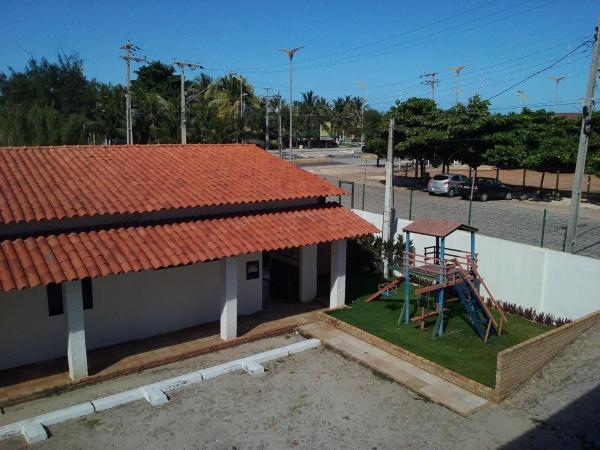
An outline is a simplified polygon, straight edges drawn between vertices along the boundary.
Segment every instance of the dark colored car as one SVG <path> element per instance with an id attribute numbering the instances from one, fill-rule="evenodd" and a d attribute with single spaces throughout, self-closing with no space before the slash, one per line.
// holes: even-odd
<path id="1" fill-rule="evenodd" d="M 484 202 L 490 199 L 499 199 L 512 200 L 512 192 L 511 188 L 492 178 L 483 178 L 477 177 L 475 181 L 473 189 L 473 198 Z M 472 179 L 468 179 L 461 185 L 460 194 L 463 199 L 468 199 L 470 196 Z"/>

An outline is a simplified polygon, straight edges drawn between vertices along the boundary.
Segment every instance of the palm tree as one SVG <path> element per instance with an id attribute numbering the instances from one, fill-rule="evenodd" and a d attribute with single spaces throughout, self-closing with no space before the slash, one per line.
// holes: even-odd
<path id="1" fill-rule="evenodd" d="M 124 89 L 120 86 L 100 85 L 97 94 L 97 99 L 93 115 L 93 119 L 88 123 L 88 132 L 93 133 L 97 136 L 97 140 L 109 145 L 113 144 L 125 139 L 125 133 L 126 133 L 124 120 L 125 110 L 123 101 L 124 95 Z"/>
<path id="2" fill-rule="evenodd" d="M 314 135 L 315 121 L 315 117 L 317 114 L 317 102 L 319 101 L 320 97 L 314 93 L 314 91 L 310 90 L 302 94 L 302 100 L 300 104 L 300 113 L 302 118 L 300 121 L 300 128 L 303 128 L 303 133 L 308 139 L 308 146 L 310 149 L 310 137 Z"/>
<path id="3" fill-rule="evenodd" d="M 134 142 L 147 144 L 152 143 L 164 143 L 177 142 L 177 135 L 179 127 L 179 117 L 173 104 L 167 101 L 158 94 L 141 92 L 136 92 L 134 96 Z"/>
<path id="4" fill-rule="evenodd" d="M 215 112 L 216 116 L 227 129 L 227 125 L 235 126 L 235 122 L 239 123 L 237 133 L 224 133 L 232 138 L 232 134 L 236 136 L 236 140 L 239 140 L 243 133 L 245 128 L 242 114 L 244 111 L 251 112 L 256 109 L 259 103 L 254 94 L 252 86 L 244 79 L 233 74 L 229 74 L 212 83 L 205 92 L 205 97 L 208 101 L 208 106 Z"/>
<path id="5" fill-rule="evenodd" d="M 350 96 L 336 98 L 333 102 L 333 121 L 332 125 L 334 129 L 343 141 L 345 139 L 347 131 L 351 126 L 353 120 L 352 115 L 351 100 Z"/>

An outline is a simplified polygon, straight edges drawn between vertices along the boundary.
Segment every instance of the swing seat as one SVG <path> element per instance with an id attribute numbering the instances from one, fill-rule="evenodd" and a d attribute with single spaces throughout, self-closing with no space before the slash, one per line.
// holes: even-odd
<path id="1" fill-rule="evenodd" d="M 384 284 L 380 284 L 378 285 L 379 291 L 381 296 L 385 297 L 389 297 L 397 293 L 397 284 L 391 286 L 389 282 Z"/>

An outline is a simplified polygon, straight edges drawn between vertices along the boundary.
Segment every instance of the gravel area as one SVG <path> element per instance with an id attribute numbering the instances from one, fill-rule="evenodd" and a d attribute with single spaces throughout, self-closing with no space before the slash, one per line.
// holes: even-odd
<path id="1" fill-rule="evenodd" d="M 55 449 L 160 448 L 258 449 L 263 448 L 363 448 L 368 449 L 425 448 L 429 449 L 448 448 L 598 448 L 600 444 L 598 427 L 600 366 L 600 326 L 595 326 L 505 403 L 484 408 L 467 417 L 460 416 L 371 371 L 324 348 L 308 351 L 268 364 L 266 376 L 256 378 L 241 372 L 205 381 L 194 387 L 174 393 L 170 403 L 156 409 L 143 402 L 137 402 L 81 419 L 52 427 L 53 438 L 35 447 Z M 289 343 L 302 338 L 293 335 L 273 338 L 116 380 L 20 406 L 8 411 L 6 415 L 11 417 L 62 406 L 151 381 Z M 24 445 L 21 439 L 0 442 L 1 448 L 18 448 Z"/>

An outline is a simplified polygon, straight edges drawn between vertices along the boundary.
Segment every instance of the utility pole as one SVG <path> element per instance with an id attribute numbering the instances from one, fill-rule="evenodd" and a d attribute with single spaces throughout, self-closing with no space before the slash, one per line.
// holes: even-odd
<path id="1" fill-rule="evenodd" d="M 280 51 L 284 52 L 288 55 L 289 61 L 289 81 L 290 85 L 289 96 L 290 105 L 289 106 L 290 118 L 289 135 L 289 159 L 293 160 L 293 102 L 292 80 L 293 59 L 294 55 L 301 49 L 305 46 L 300 46 L 292 49 L 280 49 Z"/>
<path id="2" fill-rule="evenodd" d="M 136 57 L 135 52 L 141 49 L 129 41 L 121 47 L 119 47 L 125 51 L 125 55 L 120 57 L 125 60 L 126 64 L 126 73 L 125 71 L 126 85 L 125 91 L 126 99 L 126 143 L 129 145 L 133 144 L 132 126 L 131 107 L 131 61 L 140 62 L 147 62 L 146 58 Z"/>
<path id="3" fill-rule="evenodd" d="M 546 78 L 554 81 L 555 82 L 555 86 L 554 107 L 554 111 L 556 114 L 557 110 L 557 103 L 558 99 L 559 83 L 564 79 L 568 77 L 566 76 L 551 76 Z"/>
<path id="4" fill-rule="evenodd" d="M 431 73 L 425 73 L 421 75 L 420 74 L 420 78 L 426 78 L 431 77 L 431 79 L 422 81 L 421 84 L 423 84 L 431 86 L 431 98 L 435 103 L 435 88 L 436 84 L 439 84 L 439 81 L 435 79 L 438 74 L 437 72 L 433 72 Z"/>
<path id="5" fill-rule="evenodd" d="M 386 163 L 385 181 L 384 206 L 383 225 L 382 229 L 383 251 L 382 260 L 383 258 L 383 274 L 386 279 L 390 279 L 390 249 L 393 242 L 393 225 L 395 217 L 395 212 L 393 202 L 393 135 L 395 123 L 395 119 L 390 117 L 388 135 L 388 143 Z"/>
<path id="6" fill-rule="evenodd" d="M 365 92 L 365 90 L 367 86 L 363 81 L 358 82 L 358 86 L 361 91 L 361 148 L 364 147 L 366 138 L 365 134 L 364 125 L 364 109 L 366 101 Z"/>
<path id="7" fill-rule="evenodd" d="M 526 106 L 527 105 L 528 97 L 524 92 L 523 90 L 518 90 L 517 92 L 517 96 L 519 96 L 519 106 L 523 106 L 522 105 L 524 101 Z"/>
<path id="8" fill-rule="evenodd" d="M 584 173 L 591 126 L 592 110 L 594 102 L 595 88 L 599 69 L 600 45 L 599 41 L 600 25 L 600 17 L 594 33 L 593 52 L 592 59 L 585 98 L 585 103 L 582 109 L 582 120 L 575 173 L 573 179 L 572 192 L 567 230 L 566 243 L 566 248 L 570 253 L 574 253 L 576 249 L 576 241 L 578 214 L 581 197 L 581 186 Z"/>
<path id="9" fill-rule="evenodd" d="M 270 96 L 269 95 L 269 91 L 272 89 L 268 87 L 265 88 L 266 94 L 265 98 L 266 110 L 265 123 L 266 127 L 265 136 L 265 149 L 269 151 L 269 100 Z"/>
<path id="10" fill-rule="evenodd" d="M 178 66 L 180 71 L 180 91 L 181 109 L 181 144 L 187 144 L 187 131 L 186 124 L 187 126 L 186 113 L 185 88 L 185 76 L 184 69 L 189 68 L 190 70 L 194 70 L 198 68 L 203 70 L 203 66 L 199 64 L 190 63 L 188 62 L 175 60 L 174 64 Z"/>
<path id="11" fill-rule="evenodd" d="M 282 95 L 281 97 L 279 90 L 277 96 L 278 98 L 278 132 L 278 133 L 279 155 L 281 159 L 283 155 L 283 148 L 282 127 Z"/>
<path id="12" fill-rule="evenodd" d="M 465 65 L 448 67 L 447 69 L 452 71 L 455 73 L 456 79 L 456 86 L 455 90 L 456 100 L 456 104 L 458 104 L 460 99 L 461 91 L 459 79 L 459 76 L 462 70 L 467 67 L 471 65 L 469 64 Z"/>

